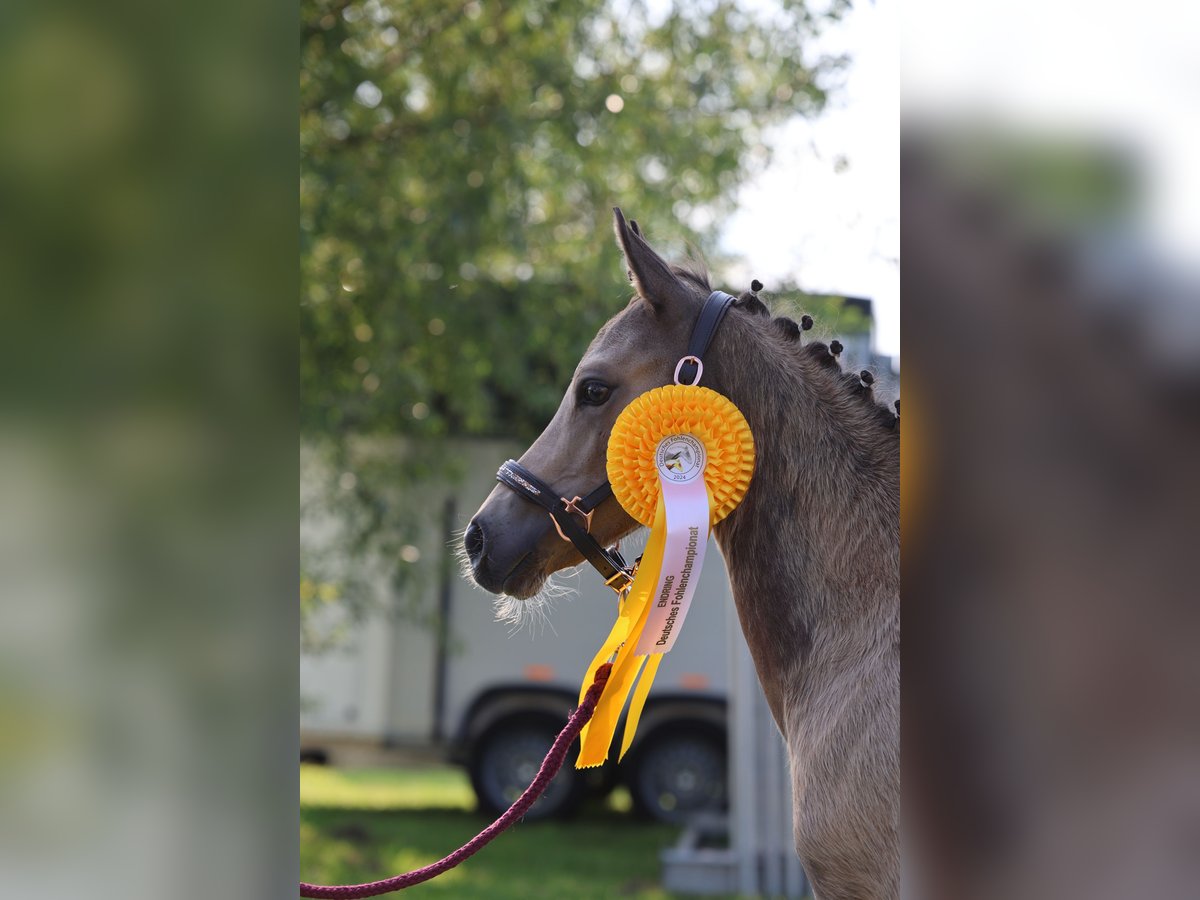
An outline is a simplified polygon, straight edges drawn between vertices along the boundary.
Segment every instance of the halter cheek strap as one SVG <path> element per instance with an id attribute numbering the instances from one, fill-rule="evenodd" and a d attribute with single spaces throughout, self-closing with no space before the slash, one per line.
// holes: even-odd
<path id="1" fill-rule="evenodd" d="M 495 478 L 523 498 L 539 505 L 549 514 L 560 537 L 571 542 L 600 573 L 610 587 L 620 595 L 632 581 L 632 570 L 615 548 L 606 549 L 590 534 L 591 520 L 596 507 L 613 495 L 611 485 L 606 481 L 584 497 L 576 496 L 570 499 L 559 495 L 516 460 L 508 460 L 499 469 Z M 674 379 L 676 384 L 698 384 L 703 371 L 702 360 L 718 327 L 736 298 L 722 291 L 713 291 L 706 300 L 693 328 L 687 353 L 675 366 Z"/>
<path id="2" fill-rule="evenodd" d="M 718 327 L 736 298 L 721 291 L 713 291 L 707 299 L 694 326 L 689 343 L 687 353 L 676 366 L 675 383 L 693 385 L 698 383 L 703 370 L 702 359 L 709 347 Z"/>

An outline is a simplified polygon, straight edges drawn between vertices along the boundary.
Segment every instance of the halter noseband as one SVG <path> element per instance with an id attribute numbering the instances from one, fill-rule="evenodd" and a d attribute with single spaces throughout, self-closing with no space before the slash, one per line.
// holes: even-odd
<path id="1" fill-rule="evenodd" d="M 497 480 L 511 489 L 524 499 L 537 504 L 547 511 L 561 538 L 572 543 L 579 551 L 600 573 L 606 584 L 620 595 L 632 582 L 633 568 L 625 562 L 617 548 L 604 548 L 590 533 L 592 517 L 596 508 L 612 495 L 612 488 L 607 480 L 585 496 L 577 495 L 570 499 L 558 494 L 517 461 L 510 459 L 501 466 L 496 475 Z M 693 328 L 686 355 L 679 360 L 674 370 L 674 383 L 679 384 L 697 385 L 703 373 L 702 360 L 720 323 L 736 298 L 721 291 L 713 291 L 706 300 Z"/>

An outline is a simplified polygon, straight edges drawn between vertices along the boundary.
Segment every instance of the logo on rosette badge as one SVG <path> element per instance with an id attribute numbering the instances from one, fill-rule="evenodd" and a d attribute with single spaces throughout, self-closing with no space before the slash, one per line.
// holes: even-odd
<path id="1" fill-rule="evenodd" d="M 656 451 L 656 463 L 657 469 L 663 478 L 674 483 L 687 483 L 693 481 L 702 474 L 705 466 L 706 456 L 704 448 L 700 441 L 690 434 L 666 436 L 659 444 Z"/>

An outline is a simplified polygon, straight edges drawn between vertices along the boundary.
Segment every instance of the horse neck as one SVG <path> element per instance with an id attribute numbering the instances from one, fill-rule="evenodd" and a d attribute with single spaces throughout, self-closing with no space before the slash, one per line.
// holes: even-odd
<path id="1" fill-rule="evenodd" d="M 739 406 L 753 430 L 757 463 L 750 489 L 739 507 L 714 530 L 730 574 L 739 617 L 773 712 L 782 726 L 782 699 L 812 650 L 832 640 L 844 649 L 860 633 L 864 641 L 898 619 L 899 571 L 899 435 L 885 427 L 872 403 L 849 393 L 839 372 L 815 363 L 816 356 L 779 334 L 765 321 L 729 316 L 712 348 L 712 383 Z"/>

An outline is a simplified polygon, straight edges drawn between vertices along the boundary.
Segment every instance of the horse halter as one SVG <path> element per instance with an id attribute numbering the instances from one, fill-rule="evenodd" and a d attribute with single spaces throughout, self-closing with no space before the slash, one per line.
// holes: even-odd
<path id="1" fill-rule="evenodd" d="M 599 572 L 608 586 L 620 596 L 632 582 L 634 567 L 626 563 L 616 547 L 606 549 L 590 533 L 592 518 L 597 506 L 612 496 L 612 488 L 607 480 L 585 496 L 576 495 L 570 499 L 560 495 L 518 462 L 510 459 L 500 466 L 496 479 L 521 497 L 542 507 L 549 515 L 560 537 L 572 543 Z M 713 291 L 706 300 L 694 325 L 686 354 L 677 363 L 674 372 L 674 384 L 698 385 L 703 372 L 702 357 L 707 351 L 716 330 L 736 298 L 721 291 Z"/>

